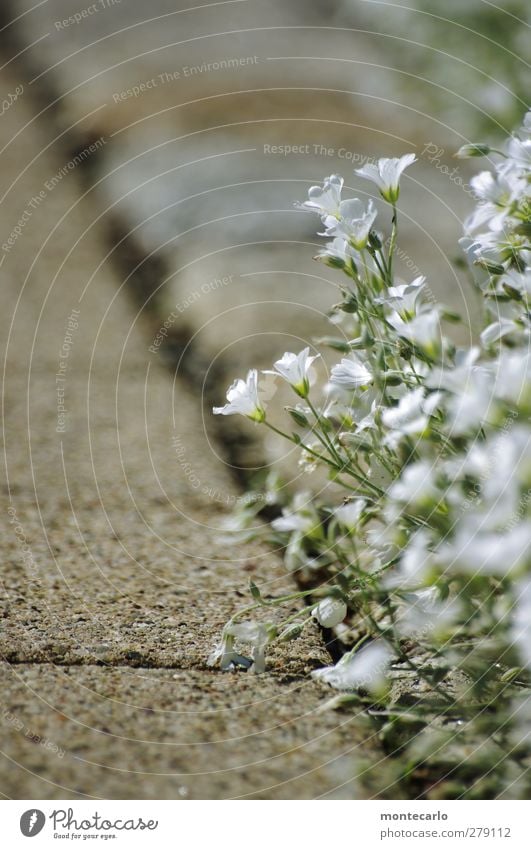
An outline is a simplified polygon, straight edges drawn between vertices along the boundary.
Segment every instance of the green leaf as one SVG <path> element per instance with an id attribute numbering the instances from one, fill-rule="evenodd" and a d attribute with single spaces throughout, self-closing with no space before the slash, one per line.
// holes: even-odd
<path id="1" fill-rule="evenodd" d="M 250 588 L 251 596 L 257 601 L 261 602 L 262 600 L 260 589 L 257 586 L 251 579 L 250 582 Z"/>

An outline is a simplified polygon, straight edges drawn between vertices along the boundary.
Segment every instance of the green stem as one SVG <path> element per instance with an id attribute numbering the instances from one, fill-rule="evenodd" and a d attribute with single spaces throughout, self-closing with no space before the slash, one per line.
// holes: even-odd
<path id="1" fill-rule="evenodd" d="M 388 265 L 389 285 L 393 285 L 393 257 L 396 245 L 398 228 L 397 221 L 397 213 L 396 202 L 391 205 L 393 209 L 392 224 L 392 230 L 388 258 Z"/>

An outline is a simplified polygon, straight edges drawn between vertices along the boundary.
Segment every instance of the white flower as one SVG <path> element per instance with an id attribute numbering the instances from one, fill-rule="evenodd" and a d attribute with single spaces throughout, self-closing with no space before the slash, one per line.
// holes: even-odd
<path id="1" fill-rule="evenodd" d="M 405 321 L 414 317 L 416 310 L 416 303 L 423 291 L 426 278 L 423 276 L 419 276 L 409 284 L 404 284 L 394 287 L 389 287 L 386 297 L 381 297 L 376 300 L 377 303 L 382 304 L 397 312 L 400 317 Z"/>
<path id="2" fill-rule="evenodd" d="M 449 568 L 462 569 L 473 575 L 481 574 L 488 575 L 505 575 L 519 571 L 530 564 L 531 552 L 531 522 L 523 522 L 506 532 L 483 530 L 487 519 L 482 513 L 474 516 L 469 515 L 462 522 L 453 540 L 439 548 L 439 555 L 447 564 Z"/>
<path id="3" fill-rule="evenodd" d="M 529 172 L 531 169 L 531 140 L 527 139 L 523 141 L 513 136 L 509 142 L 507 150 L 509 162 L 501 167 L 502 172 L 508 168 L 515 167 Z"/>
<path id="4" fill-rule="evenodd" d="M 531 405 L 531 360 L 527 351 L 516 351 L 509 353 L 503 353 L 498 360 L 495 377 L 495 393 L 498 398 L 511 405 L 516 405 L 528 410 Z"/>
<path id="5" fill-rule="evenodd" d="M 323 681 L 340 690 L 348 690 L 361 688 L 373 691 L 379 690 L 384 682 L 388 668 L 394 655 L 386 643 L 380 640 L 374 642 L 357 652 L 344 655 L 336 665 L 312 671 L 312 677 Z"/>
<path id="6" fill-rule="evenodd" d="M 339 386 L 345 389 L 353 389 L 366 387 L 372 382 L 373 378 L 371 373 L 367 367 L 353 353 L 348 357 L 342 359 L 340 364 L 335 365 L 332 369 L 330 382 L 334 385 Z"/>
<path id="7" fill-rule="evenodd" d="M 260 674 L 265 672 L 265 649 L 270 640 L 268 630 L 265 624 L 249 621 L 228 626 L 227 630 L 231 636 L 242 642 L 250 644 L 252 648 L 252 655 L 253 663 L 251 671 Z"/>
<path id="8" fill-rule="evenodd" d="M 357 254 L 347 240 L 340 236 L 332 240 L 323 248 L 318 251 L 316 258 L 323 261 L 330 266 L 342 267 L 348 264 L 356 266 L 356 262 L 360 259 L 359 254 Z"/>
<path id="9" fill-rule="evenodd" d="M 274 530 L 282 532 L 292 532 L 292 531 L 305 533 L 311 530 L 318 524 L 318 518 L 313 508 L 310 493 L 306 492 L 298 492 L 294 497 L 292 505 L 282 510 L 283 516 L 271 521 L 271 525 Z"/>
<path id="10" fill-rule="evenodd" d="M 486 367 L 476 363 L 480 349 L 472 348 L 468 352 L 458 351 L 455 366 L 451 368 L 433 370 L 426 382 L 429 387 L 437 387 L 452 394 L 446 402 L 448 421 L 452 435 L 460 436 L 475 430 L 485 423 L 495 423 L 497 415 L 496 405 L 494 403 L 493 381 L 491 371 Z"/>
<path id="11" fill-rule="evenodd" d="M 377 216 L 377 212 L 371 199 L 366 210 L 363 203 L 358 198 L 342 201 L 339 207 L 338 216 L 328 216 L 323 220 L 327 229 L 323 235 L 330 236 L 339 236 L 345 238 L 353 248 L 359 251 L 366 247 L 370 231 Z"/>
<path id="12" fill-rule="evenodd" d="M 228 403 L 222 407 L 213 407 L 213 414 L 225 415 L 240 414 L 258 422 L 263 422 L 265 419 L 265 412 L 262 407 L 258 396 L 257 375 L 256 369 L 251 369 L 248 373 L 246 380 L 238 379 L 232 384 L 228 390 L 226 395 Z"/>
<path id="13" fill-rule="evenodd" d="M 426 639 L 429 634 L 436 636 L 455 619 L 459 611 L 459 604 L 453 599 L 441 600 L 440 593 L 436 587 L 429 587 L 414 593 L 410 593 L 405 596 L 397 612 L 396 623 L 397 631 L 401 636 L 409 638 L 413 637 Z"/>
<path id="14" fill-rule="evenodd" d="M 516 642 L 526 666 L 531 667 L 531 581 L 528 580 L 517 582 L 515 586 L 516 606 L 513 614 L 512 633 L 513 640 Z"/>
<path id="15" fill-rule="evenodd" d="M 448 392 L 459 393 L 467 390 L 472 379 L 472 375 L 478 371 L 482 371 L 486 374 L 486 370 L 476 364 L 480 354 L 480 350 L 477 346 L 469 349 L 458 349 L 455 356 L 455 365 L 450 368 L 432 369 L 426 379 L 425 383 L 428 388 L 443 389 Z"/>
<path id="16" fill-rule="evenodd" d="M 356 498 L 338 507 L 334 511 L 334 516 L 343 526 L 350 530 L 357 528 L 363 515 L 363 512 L 366 507 L 366 501 L 360 498 Z"/>
<path id="17" fill-rule="evenodd" d="M 287 532 L 298 531 L 305 532 L 311 530 L 314 524 L 313 520 L 311 517 L 292 512 L 287 511 L 283 509 L 283 516 L 275 519 L 271 522 L 271 525 L 274 530 L 281 532 Z"/>
<path id="18" fill-rule="evenodd" d="M 368 179 L 376 184 L 383 198 L 389 202 L 394 204 L 398 200 L 399 194 L 399 180 L 402 173 L 405 169 L 416 161 L 415 154 L 407 154 L 399 158 L 385 158 L 379 159 L 377 164 L 366 164 L 361 169 L 356 169 L 355 173 L 364 178 Z"/>
<path id="19" fill-rule="evenodd" d="M 504 227 L 514 199 L 521 187 L 519 178 L 513 175 L 505 177 L 499 175 L 495 177 L 490 171 L 484 171 L 472 178 L 471 185 L 480 202 L 474 211 L 465 221 L 465 232 L 470 233 L 487 224 L 492 231 L 499 231 Z"/>
<path id="20" fill-rule="evenodd" d="M 502 318 L 490 324 L 481 332 L 480 337 L 482 345 L 487 348 L 514 332 L 522 330 L 518 323 L 511 319 L 506 318 Z"/>
<path id="21" fill-rule="evenodd" d="M 307 208 L 317 212 L 323 216 L 331 215 L 336 217 L 339 213 L 339 207 L 341 200 L 341 193 L 344 181 L 342 177 L 334 174 L 324 180 L 322 187 L 318 186 L 313 186 L 309 189 L 308 196 L 308 200 L 298 205 L 301 208 Z"/>
<path id="22" fill-rule="evenodd" d="M 527 302 L 531 301 L 531 267 L 528 267 L 521 273 L 511 268 L 499 281 L 499 284 L 503 290 L 507 291 L 514 290 L 522 294 Z"/>
<path id="23" fill-rule="evenodd" d="M 311 613 L 317 620 L 322 627 L 327 628 L 333 628 L 345 619 L 347 612 L 347 606 L 343 601 L 331 598 L 324 598 L 317 606 L 312 609 Z"/>
<path id="24" fill-rule="evenodd" d="M 299 396 L 303 397 L 307 397 L 310 388 L 309 373 L 312 363 L 321 355 L 309 356 L 309 347 L 307 347 L 298 354 L 289 352 L 285 352 L 282 358 L 274 363 L 274 370 L 267 370 L 262 373 L 266 374 L 279 375 L 288 382 Z"/>
<path id="25" fill-rule="evenodd" d="M 406 505 L 413 505 L 418 507 L 435 504 L 440 495 L 433 478 L 434 468 L 428 460 L 423 460 L 407 466 L 399 479 L 395 481 L 389 490 L 389 496 L 391 500 L 395 500 Z"/>
<path id="26" fill-rule="evenodd" d="M 388 318 L 389 323 L 394 327 L 398 335 L 416 345 L 428 354 L 433 356 L 437 354 L 441 346 L 441 339 L 440 318 L 437 309 L 433 308 L 419 313 L 416 317 L 409 321 L 404 321 L 402 317 L 396 312 Z"/>
<path id="27" fill-rule="evenodd" d="M 472 240 L 464 239 L 460 240 L 468 256 L 469 260 L 495 274 L 499 274 L 508 268 L 517 254 L 520 262 L 525 262 L 528 266 L 531 261 L 531 252 L 528 239 L 525 235 L 517 232 L 507 227 L 497 232 L 485 232 L 477 234 Z"/>
<path id="28" fill-rule="evenodd" d="M 402 589 L 415 589 L 424 585 L 429 581 L 433 570 L 434 560 L 433 554 L 429 549 L 429 537 L 425 531 L 418 531 L 411 537 L 405 550 L 402 554 L 399 562 L 398 571 L 390 572 L 385 581 L 386 587 L 398 587 Z"/>
<path id="29" fill-rule="evenodd" d="M 389 407 L 382 413 L 382 421 L 385 426 L 406 435 L 420 434 L 425 431 L 430 417 L 434 412 L 442 397 L 440 393 L 433 393 L 426 397 L 424 388 L 419 387 L 403 396 L 396 407 Z"/>
<path id="30" fill-rule="evenodd" d="M 492 377 L 487 371 L 481 368 L 475 368 L 470 371 L 469 378 L 466 384 L 460 391 L 453 394 L 447 402 L 448 422 L 453 436 L 460 436 L 477 431 L 478 428 L 489 424 L 494 425 L 500 416 L 495 396 Z"/>
<path id="31" fill-rule="evenodd" d="M 243 657 L 234 651 L 234 635 L 225 627 L 222 636 L 222 640 L 215 648 L 208 658 L 207 663 L 210 666 L 214 666 L 219 660 L 220 664 L 220 668 L 224 671 L 240 666 L 244 668 L 249 668 L 252 662 L 249 658 Z"/>

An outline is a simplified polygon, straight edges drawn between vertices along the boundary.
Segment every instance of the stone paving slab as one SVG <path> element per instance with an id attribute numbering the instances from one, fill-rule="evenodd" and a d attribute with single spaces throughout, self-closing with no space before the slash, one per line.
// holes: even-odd
<path id="1" fill-rule="evenodd" d="M 425 273 L 434 292 L 463 314 L 466 328 L 474 320 L 467 307 L 472 297 L 467 281 L 453 266 L 463 216 L 471 210 L 472 200 L 457 180 L 448 176 L 455 164 L 451 154 L 463 143 L 458 132 L 418 108 L 423 99 L 395 91 L 400 76 L 388 65 L 387 42 L 343 4 L 243 0 L 195 6 L 158 0 L 147 11 L 140 0 L 111 4 L 74 25 L 57 26 L 72 11 L 68 0 L 52 0 L 36 8 L 30 0 L 15 0 L 14 11 L 26 13 L 17 26 L 24 46 L 36 42 L 31 51 L 33 88 L 56 101 L 63 127 L 75 124 L 80 136 L 105 139 L 98 158 L 101 208 L 111 207 L 146 251 L 167 256 L 171 270 L 163 291 L 162 319 L 177 311 L 177 326 L 185 320 L 197 335 L 195 341 L 211 361 L 220 356 L 245 363 L 252 353 L 260 366 L 296 337 L 305 342 L 328 331 L 324 314 L 335 298 L 337 275 L 310 261 L 319 243 L 317 218 L 293 210 L 294 201 L 305 198 L 307 187 L 332 172 L 344 174 L 349 193 L 372 194 L 371 185 L 355 178 L 352 171 L 368 158 L 414 151 L 421 161 L 405 177 L 401 203 L 404 213 L 397 270 L 406 281 Z M 212 63 L 255 56 L 255 63 L 216 69 Z M 459 175 L 466 184 L 474 166 L 459 162 Z M 431 160 L 421 152 L 429 143 L 441 153 Z M 213 281 L 227 277 L 230 284 L 204 290 Z M 187 74 L 183 69 L 203 67 L 207 70 Z"/>
<path id="2" fill-rule="evenodd" d="M 468 343 L 477 317 L 469 283 L 454 265 L 463 218 L 473 203 L 464 189 L 448 176 L 455 164 L 451 154 L 463 141 L 459 133 L 420 109 L 412 87 L 405 96 L 385 50 L 387 40 L 343 4 L 243 0 L 206 4 L 155 0 L 147 10 L 142 0 L 97 5 L 97 10 L 72 23 L 70 0 L 51 0 L 35 7 L 31 0 L 12 0 L 13 15 L 23 13 L 12 29 L 18 36 L 26 66 L 29 88 L 56 117 L 62 130 L 73 127 L 74 147 L 85 154 L 95 139 L 101 147 L 87 159 L 94 167 L 96 201 L 106 229 L 115 228 L 135 245 L 135 255 L 163 259 L 164 271 L 150 276 L 143 296 L 152 295 L 151 359 L 166 354 L 159 331 L 165 325 L 192 362 L 196 382 L 206 389 L 209 405 L 223 403 L 225 386 L 249 367 L 267 368 L 286 350 L 299 350 L 332 331 L 325 314 L 338 298 L 339 274 L 311 260 L 321 245 L 317 217 L 293 208 L 311 186 L 333 171 L 345 175 L 348 195 L 356 194 L 365 199 L 378 192 L 352 174 L 368 157 L 416 152 L 420 161 L 405 175 L 401 203 L 403 214 L 396 268 L 404 282 L 425 273 L 432 293 L 463 316 L 463 326 L 448 328 L 455 338 Z M 255 466 L 258 455 L 270 463 L 280 461 L 291 483 L 302 475 L 296 461 L 286 456 L 284 441 L 271 434 L 244 447 L 234 421 L 220 423 L 207 413 L 204 425 L 210 439 L 233 439 L 233 460 L 245 469 Z M 429 144 L 444 151 L 432 161 L 421 152 Z M 459 177 L 465 182 L 474 166 L 459 162 Z M 324 352 L 319 368 L 328 370 L 335 355 Z M 301 486 L 314 490 L 318 478 L 305 476 Z M 387 208 L 375 198 L 385 216 L 381 228 L 390 227 Z M 281 409 L 281 399 L 276 396 L 271 408 Z M 212 372 L 221 377 L 219 386 L 213 385 Z"/>
<path id="3" fill-rule="evenodd" d="M 6 740 L 2 746 L 9 778 L 2 781 L 3 791 L 20 798 L 257 798 L 354 797 L 359 792 L 355 775 L 378 765 L 378 752 L 366 759 L 370 741 L 361 734 L 355 715 L 333 713 L 315 714 L 323 700 L 323 689 L 313 682 L 270 674 L 264 676 L 211 674 L 206 678 L 203 672 L 116 668 L 32 666 L 17 667 L 0 665 L 2 692 L 0 721 Z"/>
<path id="4" fill-rule="evenodd" d="M 227 674 L 206 667 L 206 658 L 227 616 L 246 601 L 250 575 L 269 595 L 293 587 L 276 552 L 255 543 L 234 550 L 220 542 L 221 520 L 239 494 L 216 446 L 205 438 L 200 398 L 150 356 L 146 320 L 136 312 L 105 256 L 91 198 L 80 198 L 77 177 L 70 172 L 50 190 L 42 187 L 64 164 L 64 155 L 45 124 L 33 121 L 30 99 L 22 99 L 2 117 L 0 244 L 4 244 L 26 209 L 25 224 L 2 260 L 3 306 L 0 316 L 4 377 L 4 477 L 1 495 L 0 646 L 1 657 L 0 792 L 15 798 L 140 797 L 307 797 L 354 792 L 352 751 L 364 745 L 366 731 L 350 716 L 315 713 L 328 693 L 308 677 L 311 669 L 330 660 L 318 630 L 310 628 L 306 638 L 272 652 L 266 676 Z M 195 486 L 175 452 L 176 435 L 201 485 Z M 2 90 L 12 90 L 17 80 L 3 72 Z M 63 422 L 58 404 L 67 408 Z"/>
<path id="5" fill-rule="evenodd" d="M 16 26 L 21 48 L 36 42 L 24 60 L 27 74 L 25 94 L 2 116 L 0 227 L 4 244 L 22 216 L 27 220 L 1 263 L 7 309 L 0 314 L 7 378 L 4 397 L 7 478 L 1 508 L 6 527 L 2 546 L 0 648 L 3 696 L 1 791 L 10 796 L 207 797 L 308 798 L 362 793 L 352 776 L 381 757 L 364 724 L 351 716 L 315 713 L 327 694 L 307 674 L 330 659 L 319 632 L 310 629 L 305 639 L 272 652 L 266 677 L 227 675 L 206 668 L 206 658 L 226 618 L 245 602 L 249 577 L 272 595 L 293 587 L 277 553 L 255 543 L 234 550 L 219 540 L 222 520 L 239 495 L 216 439 L 220 431 L 202 394 L 204 381 L 217 363 L 265 365 L 272 356 L 330 330 L 322 317 L 334 297 L 335 275 L 310 260 L 316 248 L 315 219 L 293 210 L 292 202 L 330 171 L 342 171 L 351 185 L 351 163 L 337 152 L 397 154 L 436 137 L 437 123 L 395 105 L 379 106 L 386 73 L 357 73 L 366 61 L 379 60 L 373 39 L 325 28 L 318 32 L 322 51 L 356 64 L 270 61 L 269 55 L 313 55 L 317 24 L 326 26 L 329 4 L 228 3 L 188 15 L 183 4 L 156 2 L 148 25 L 144 3 L 108 4 L 109 9 L 62 28 L 55 24 L 73 11 L 66 0 L 38 5 L 17 1 L 12 8 L 28 12 Z M 399 266 L 405 279 L 432 268 L 435 290 L 457 309 L 465 303 L 449 261 L 460 226 L 457 216 L 467 209 L 468 197 L 427 161 L 421 162 L 404 198 L 411 225 Z M 175 310 L 201 356 L 193 380 L 170 379 L 153 347 L 159 319 L 133 306 L 107 252 L 117 220 L 124 233 L 132 229 L 133 256 L 163 255 L 169 270 L 156 302 L 160 322 Z M 175 68 L 229 55 L 257 55 L 260 61 L 222 73 L 201 73 L 116 100 L 116 92 Z M 82 198 L 70 141 L 85 151 L 92 140 L 102 139 L 92 161 L 96 188 Z M 302 148 L 290 157 L 267 153 L 265 146 L 288 142 Z M 33 113 L 58 95 L 58 105 L 36 122 Z M 51 115 L 61 130 L 76 124 L 74 134 L 53 139 Z M 14 92 L 19 79 L 5 74 L 2 89 Z M 400 138 L 387 136 L 389 124 L 400 128 Z M 63 747 L 64 758 L 41 740 Z"/>

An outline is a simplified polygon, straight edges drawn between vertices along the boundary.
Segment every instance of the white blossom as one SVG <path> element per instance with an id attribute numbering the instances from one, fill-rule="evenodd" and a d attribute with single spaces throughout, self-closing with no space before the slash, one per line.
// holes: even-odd
<path id="1" fill-rule="evenodd" d="M 274 363 L 274 370 L 267 370 L 262 373 L 280 376 L 290 384 L 297 394 L 303 397 L 307 397 L 310 386 L 309 374 L 312 363 L 321 355 L 309 356 L 309 347 L 305 347 L 298 355 L 290 352 L 285 352 L 282 358 Z"/>
<path id="2" fill-rule="evenodd" d="M 366 387 L 372 382 L 373 378 L 371 373 L 365 364 L 355 355 L 351 354 L 349 357 L 343 358 L 339 364 L 334 366 L 331 371 L 330 383 L 348 390 Z"/>
<path id="3" fill-rule="evenodd" d="M 424 387 L 419 387 L 403 395 L 396 407 L 387 407 L 382 414 L 382 420 L 384 425 L 392 430 L 408 435 L 422 434 L 426 430 L 431 416 L 442 398 L 440 393 L 432 393 L 427 396 Z"/>
<path id="4" fill-rule="evenodd" d="M 226 395 L 228 403 L 222 407 L 213 407 L 214 414 L 223 415 L 241 414 L 255 421 L 260 422 L 264 421 L 265 417 L 265 412 L 261 405 L 258 394 L 257 375 L 257 369 L 251 369 L 248 373 L 246 380 L 244 381 L 240 379 L 235 380 L 228 390 Z"/>
<path id="5" fill-rule="evenodd" d="M 427 460 L 423 460 L 406 466 L 399 479 L 392 484 L 389 491 L 389 498 L 405 505 L 410 505 L 418 507 L 435 504 L 440 497 L 439 490 L 435 482 L 433 465 Z"/>
<path id="6" fill-rule="evenodd" d="M 429 581 L 433 573 L 435 561 L 434 556 L 430 549 L 430 538 L 426 531 L 422 530 L 415 533 L 411 538 L 399 561 L 398 568 L 389 573 L 385 580 L 385 585 L 392 588 L 397 587 L 403 589 L 417 589 Z"/>
<path id="7" fill-rule="evenodd" d="M 425 276 L 419 276 L 409 284 L 403 284 L 388 288 L 386 296 L 377 298 L 377 302 L 386 306 L 397 313 L 403 321 L 407 321 L 413 318 L 416 312 L 416 305 L 419 298 L 422 294 L 425 287 Z"/>
<path id="8" fill-rule="evenodd" d="M 334 174 L 324 180 L 322 187 L 318 186 L 312 186 L 308 192 L 308 200 L 298 206 L 318 212 L 322 216 L 339 216 L 339 206 L 341 202 L 341 192 L 343 187 L 344 181 L 342 177 Z"/>
<path id="9" fill-rule="evenodd" d="M 282 510 L 282 516 L 273 520 L 271 524 L 274 530 L 282 532 L 292 532 L 292 531 L 305 533 L 311 531 L 318 521 L 313 505 L 310 493 L 301 491 L 296 494 L 291 505 Z"/>
<path id="10" fill-rule="evenodd" d="M 481 333 L 480 336 L 481 342 L 484 347 L 489 347 L 512 333 L 519 331 L 521 328 L 518 323 L 511 319 L 506 318 L 502 318 L 487 326 Z"/>
<path id="11" fill-rule="evenodd" d="M 376 184 L 383 198 L 392 204 L 397 202 L 399 195 L 399 182 L 402 172 L 417 160 L 415 154 L 407 154 L 399 158 L 382 158 L 378 160 L 377 164 L 367 163 L 361 169 L 356 169 L 355 173 L 371 181 Z"/>
<path id="12" fill-rule="evenodd" d="M 266 625 L 251 621 L 239 623 L 230 625 L 227 630 L 232 637 L 240 641 L 251 645 L 253 663 L 251 669 L 252 672 L 259 674 L 265 672 L 265 650 L 269 640 L 269 633 Z"/>
<path id="13" fill-rule="evenodd" d="M 353 248 L 345 238 L 341 236 L 337 236 L 327 243 L 325 247 L 320 249 L 317 254 L 316 258 L 332 264 L 346 265 L 350 263 L 355 265 L 359 260 L 359 254 Z"/>
<path id="14" fill-rule="evenodd" d="M 362 518 L 368 502 L 361 498 L 356 498 L 338 507 L 334 511 L 334 516 L 342 525 L 348 529 L 353 530 L 358 527 Z"/>
<path id="15" fill-rule="evenodd" d="M 441 336 L 440 319 L 438 311 L 435 307 L 421 312 L 412 319 L 405 322 L 398 312 L 391 315 L 388 319 L 399 335 L 403 338 L 409 341 L 430 355 L 437 354 L 441 346 Z"/>
<path id="16" fill-rule="evenodd" d="M 225 627 L 221 641 L 215 648 L 208 658 L 207 663 L 210 666 L 214 666 L 219 662 L 222 671 L 227 671 L 233 668 L 240 666 L 244 668 L 248 668 L 253 664 L 251 660 L 237 653 L 234 649 L 234 635 Z"/>
<path id="17" fill-rule="evenodd" d="M 461 569 L 473 575 L 505 575 L 519 572 L 522 568 L 531 566 L 531 522 L 522 522 L 507 532 L 484 530 L 485 517 L 481 514 L 474 517 L 469 514 L 462 522 L 453 540 L 440 548 L 440 556 L 450 569 Z"/>
<path id="18" fill-rule="evenodd" d="M 497 397 L 511 405 L 520 406 L 527 410 L 531 405 L 531 361 L 529 353 L 525 351 L 503 352 L 500 356 L 495 366 L 495 378 L 494 391 Z"/>
<path id="19" fill-rule="evenodd" d="M 518 647 L 524 662 L 527 667 L 531 667 L 531 580 L 528 578 L 515 583 L 514 592 L 516 599 L 516 604 L 512 619 L 512 637 Z"/>
<path id="20" fill-rule="evenodd" d="M 335 666 L 331 666 L 312 671 L 312 677 L 325 682 L 339 690 L 352 690 L 361 688 L 372 691 L 376 691 L 380 689 L 385 680 L 388 668 L 393 658 L 393 653 L 389 646 L 383 640 L 378 640 L 356 652 L 351 652 L 343 656 Z"/>
<path id="21" fill-rule="evenodd" d="M 356 198 L 341 201 L 337 216 L 327 216 L 324 220 L 326 231 L 323 235 L 329 236 L 342 237 L 356 250 L 360 251 L 366 247 L 370 231 L 378 213 L 370 199 L 366 210 L 363 202 Z"/>

